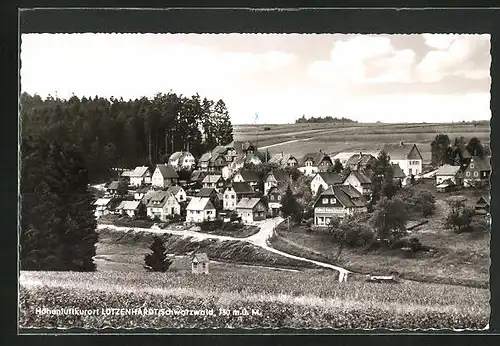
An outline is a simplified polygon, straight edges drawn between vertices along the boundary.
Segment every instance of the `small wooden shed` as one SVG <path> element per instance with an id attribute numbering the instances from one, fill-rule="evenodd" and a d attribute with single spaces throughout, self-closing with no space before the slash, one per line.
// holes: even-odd
<path id="1" fill-rule="evenodd" d="M 191 262 L 192 264 L 192 273 L 195 274 L 209 274 L 209 261 L 208 257 L 206 253 L 198 253 L 200 254 L 195 254 L 192 258 Z"/>

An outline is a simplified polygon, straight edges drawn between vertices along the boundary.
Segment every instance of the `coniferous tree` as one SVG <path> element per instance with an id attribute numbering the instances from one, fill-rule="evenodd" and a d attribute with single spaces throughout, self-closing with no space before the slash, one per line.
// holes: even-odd
<path id="1" fill-rule="evenodd" d="M 166 255 L 166 249 L 163 242 L 160 237 L 155 236 L 151 245 L 150 246 L 151 253 L 146 255 L 144 259 L 145 261 L 145 268 L 150 271 L 161 272 L 166 272 L 172 263 L 172 260 L 168 259 Z"/>
<path id="2" fill-rule="evenodd" d="M 21 173 L 21 221 L 20 250 L 21 269 L 28 270 L 92 271 L 96 269 L 92 259 L 95 253 L 95 244 L 98 238 L 96 231 L 96 221 L 93 214 L 92 196 L 88 188 L 88 176 L 84 161 L 79 152 L 74 148 L 57 143 L 51 143 L 39 138 L 25 138 L 22 142 L 22 151 L 23 155 Z"/>

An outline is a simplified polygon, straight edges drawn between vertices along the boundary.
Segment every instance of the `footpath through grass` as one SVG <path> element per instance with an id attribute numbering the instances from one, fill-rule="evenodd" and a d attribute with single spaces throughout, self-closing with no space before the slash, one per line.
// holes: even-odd
<path id="1" fill-rule="evenodd" d="M 73 327 L 96 328 L 112 327 L 133 328 L 291 328 L 369 328 L 412 329 L 420 328 L 475 329 L 485 328 L 489 319 L 489 291 L 484 289 L 406 282 L 398 284 L 377 284 L 355 281 L 339 284 L 334 277 L 323 271 L 287 272 L 253 269 L 249 268 L 246 272 L 230 272 L 199 276 L 175 273 L 126 273 L 22 272 L 20 282 L 20 327 L 69 328 Z M 90 315 L 48 315 L 36 314 L 36 308 L 93 310 L 98 312 Z M 140 314 L 128 315 L 122 311 L 111 314 L 105 314 L 105 309 L 163 309 L 163 314 Z M 235 315 L 233 311 L 240 312 L 245 309 L 250 315 Z M 232 312 L 228 315 L 221 314 L 221 309 Z"/>

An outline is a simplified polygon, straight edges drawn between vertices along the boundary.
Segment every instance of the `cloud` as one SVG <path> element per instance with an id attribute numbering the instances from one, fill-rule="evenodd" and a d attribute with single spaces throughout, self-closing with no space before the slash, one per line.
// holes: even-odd
<path id="1" fill-rule="evenodd" d="M 396 50 L 393 46 L 389 37 L 375 36 L 359 36 L 345 40 L 336 41 L 330 53 L 330 60 L 324 61 L 316 61 L 311 64 L 309 68 L 308 73 L 311 79 L 318 82 L 331 84 L 342 88 L 364 83 L 405 82 L 409 81 L 411 76 L 412 68 L 415 62 L 415 53 L 412 49 Z"/>
<path id="2" fill-rule="evenodd" d="M 490 61 L 489 50 L 490 40 L 490 35 L 455 35 L 451 37 L 448 35 L 428 35 L 424 37 L 428 45 L 440 46 L 437 50 L 432 50 L 428 52 L 419 64 L 416 69 L 418 76 L 421 81 L 430 83 L 440 81 L 446 76 L 451 75 L 460 76 L 470 79 L 484 79 L 489 77 Z M 447 46 L 443 43 L 447 41 Z"/>
<path id="3" fill-rule="evenodd" d="M 444 50 L 448 49 L 453 42 L 460 36 L 456 34 L 421 34 L 424 39 L 426 44 L 430 47 L 434 49 Z"/>
<path id="4" fill-rule="evenodd" d="M 243 52 L 220 52 L 210 46 L 204 46 L 186 43 L 171 43 L 168 35 L 142 34 L 71 34 L 59 35 L 39 34 L 39 35 L 22 35 L 21 56 L 22 63 L 21 74 L 21 83 L 23 90 L 44 94 L 53 93 L 56 89 L 61 97 L 69 96 L 73 92 L 78 95 L 100 95 L 104 96 L 121 95 L 126 98 L 149 96 L 172 89 L 184 93 L 191 93 L 207 91 L 214 94 L 213 90 L 218 89 L 217 96 L 222 97 L 220 87 L 225 84 L 227 89 L 234 89 L 244 76 L 283 70 L 296 64 L 298 60 L 294 54 L 280 51 L 269 51 L 261 53 Z"/>

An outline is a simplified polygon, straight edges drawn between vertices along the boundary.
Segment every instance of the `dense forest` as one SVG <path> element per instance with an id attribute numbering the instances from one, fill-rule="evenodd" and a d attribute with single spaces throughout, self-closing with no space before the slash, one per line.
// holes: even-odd
<path id="1" fill-rule="evenodd" d="M 23 139 L 34 138 L 42 138 L 54 143 L 74 146 L 82 155 L 91 181 L 101 181 L 109 178 L 111 167 L 131 168 L 140 165 L 154 165 L 165 161 L 171 153 L 181 150 L 189 150 L 196 157 L 219 144 L 227 144 L 233 140 L 231 120 L 223 100 L 215 102 L 206 98 L 201 99 L 198 94 L 188 97 L 170 92 L 166 94 L 158 94 L 152 99 L 144 98 L 126 101 L 114 98 L 106 99 L 101 97 L 89 98 L 73 96 L 67 100 L 50 97 L 44 100 L 37 95 L 32 96 L 24 92 L 21 96 L 21 134 Z"/>
<path id="2" fill-rule="evenodd" d="M 296 124 L 305 123 L 357 123 L 357 121 L 342 117 L 343 118 L 334 118 L 330 116 L 324 117 L 312 117 L 306 118 L 304 114 L 303 116 L 295 121 Z"/>

